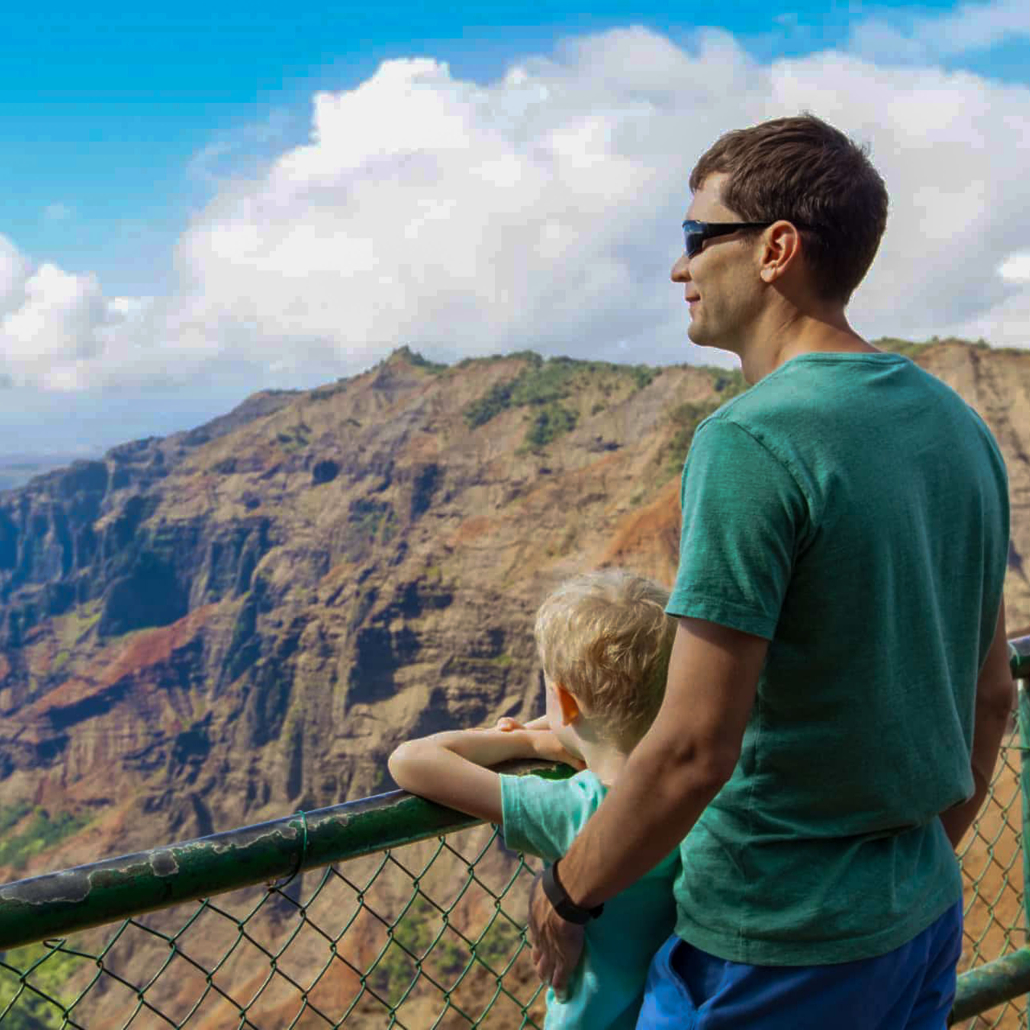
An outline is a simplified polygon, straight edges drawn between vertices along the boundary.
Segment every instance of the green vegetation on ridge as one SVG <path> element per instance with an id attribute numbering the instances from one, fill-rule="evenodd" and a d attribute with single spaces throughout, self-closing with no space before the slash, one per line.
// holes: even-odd
<path id="1" fill-rule="evenodd" d="M 629 366 L 599 361 L 581 361 L 564 357 L 544 359 L 533 352 L 521 352 L 507 357 L 525 360 L 528 366 L 512 379 L 494 385 L 486 394 L 467 405 L 464 411 L 464 419 L 470 430 L 484 425 L 506 410 L 517 408 L 535 409 L 523 445 L 524 450 L 539 450 L 558 437 L 576 428 L 579 413 L 563 403 L 589 377 L 605 374 L 631 378 L 636 391 L 648 385 L 661 370 L 644 365 Z"/>
<path id="2" fill-rule="evenodd" d="M 952 345 L 956 344 L 977 349 L 991 349 L 988 343 L 983 338 L 973 341 L 952 337 L 941 338 L 937 336 L 933 336 L 928 340 L 921 342 L 904 340 L 899 338 L 883 337 L 869 341 L 874 346 L 880 349 L 905 356 L 914 359 L 929 348 L 936 345 Z"/>
<path id="3" fill-rule="evenodd" d="M 409 346 L 403 345 L 393 351 L 387 360 L 395 358 L 401 358 L 407 361 L 411 366 L 422 368 L 434 374 L 438 374 L 446 371 L 451 367 L 446 364 L 431 361 L 418 352 L 411 350 Z"/>
<path id="4" fill-rule="evenodd" d="M 675 428 L 674 434 L 659 452 L 658 461 L 660 468 L 659 482 L 663 483 L 681 471 L 694 434 L 700 423 L 720 407 L 720 403 L 700 404 L 687 402 L 678 406 L 670 413 L 669 420 Z"/>
<path id="5" fill-rule="evenodd" d="M 524 450 L 540 450 L 557 437 L 574 429 L 578 421 L 578 412 L 556 403 L 551 403 L 537 411 L 533 417 L 531 425 L 526 434 L 523 445 Z"/>
<path id="6" fill-rule="evenodd" d="M 303 421 L 299 421 L 286 430 L 277 433 L 277 439 L 287 453 L 305 449 L 310 445 L 312 429 Z"/>
<path id="7" fill-rule="evenodd" d="M 719 404 L 724 403 L 748 389 L 748 384 L 740 369 L 713 369 L 708 369 L 712 377 L 714 390 L 720 394 Z"/>

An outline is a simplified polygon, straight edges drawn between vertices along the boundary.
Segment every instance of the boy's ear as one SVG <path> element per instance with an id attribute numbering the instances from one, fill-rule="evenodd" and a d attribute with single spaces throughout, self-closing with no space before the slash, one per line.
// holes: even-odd
<path id="1" fill-rule="evenodd" d="M 570 725 L 580 717 L 582 711 L 576 698 L 560 683 L 555 683 L 554 687 L 561 717 L 562 725 Z"/>

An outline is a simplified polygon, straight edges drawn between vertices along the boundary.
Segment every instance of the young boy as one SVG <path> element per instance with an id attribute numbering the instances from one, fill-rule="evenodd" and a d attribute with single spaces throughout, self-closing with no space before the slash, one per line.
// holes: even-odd
<path id="1" fill-rule="evenodd" d="M 653 581 L 619 570 L 607 569 L 573 578 L 549 596 L 536 614 L 535 636 L 545 676 L 547 714 L 524 726 L 503 719 L 495 729 L 442 732 L 400 745 L 389 758 L 389 770 L 400 788 L 501 825 L 507 846 L 553 862 L 562 856 L 618 776 L 630 752 L 645 733 L 661 705 L 676 622 L 664 612 L 669 593 Z M 652 871 L 604 905 L 603 913 L 586 924 L 584 953 L 562 1001 L 548 988 L 546 1030 L 634 1030 L 651 959 L 673 930 L 675 913 L 672 885 L 678 870 L 678 849 Z M 499 774 L 486 767 L 517 757 L 563 761 L 583 770 L 565 781 Z"/>

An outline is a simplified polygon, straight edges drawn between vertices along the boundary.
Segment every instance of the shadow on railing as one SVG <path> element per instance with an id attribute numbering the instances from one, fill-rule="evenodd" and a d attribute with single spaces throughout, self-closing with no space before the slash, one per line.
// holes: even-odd
<path id="1" fill-rule="evenodd" d="M 496 830 L 458 813 L 399 791 L 0 886 L 0 1030 L 187 1026 L 193 1030 L 387 1026 L 414 1029 L 542 1027 L 544 997 L 532 969 L 523 930 L 526 894 L 538 864 L 506 850 Z M 1030 738 L 1030 698 L 1019 690 L 1020 734 L 1006 740 L 988 801 L 961 854 L 966 886 L 966 939 L 952 1024 L 969 1019 L 969 1026 L 1026 1027 L 1025 995 L 1030 988 L 1022 859 L 1029 773 L 1011 759 Z M 1013 675 L 1030 677 L 1030 636 L 1011 642 Z M 531 770 L 543 776 L 569 774 L 537 763 Z"/>

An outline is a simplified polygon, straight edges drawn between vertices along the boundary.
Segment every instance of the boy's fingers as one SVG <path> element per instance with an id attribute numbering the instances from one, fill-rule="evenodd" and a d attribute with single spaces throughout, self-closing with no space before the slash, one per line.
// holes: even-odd
<path id="1" fill-rule="evenodd" d="M 525 728 L 514 719 L 510 717 L 502 717 L 497 722 L 496 729 L 503 731 L 511 731 Z"/>
<path id="2" fill-rule="evenodd" d="M 561 762 L 579 770 L 585 769 L 586 765 L 583 760 L 567 751 L 560 743 L 554 742 L 554 746 L 540 755 L 540 757 L 554 761 Z"/>

